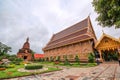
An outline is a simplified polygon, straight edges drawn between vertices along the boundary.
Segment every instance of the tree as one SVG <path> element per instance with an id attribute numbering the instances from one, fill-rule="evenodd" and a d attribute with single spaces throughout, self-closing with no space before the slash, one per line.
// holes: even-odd
<path id="1" fill-rule="evenodd" d="M 120 0 L 93 0 L 93 2 L 92 3 L 95 9 L 95 10 L 98 14 L 99 15 L 96 20 L 100 23 L 98 24 L 104 27 L 107 26 L 108 27 L 115 26 L 115 28 L 120 28 Z"/>
<path id="2" fill-rule="evenodd" d="M 11 47 L 9 47 L 6 45 L 0 42 L 0 56 L 4 55 L 9 52 L 11 52 Z"/>

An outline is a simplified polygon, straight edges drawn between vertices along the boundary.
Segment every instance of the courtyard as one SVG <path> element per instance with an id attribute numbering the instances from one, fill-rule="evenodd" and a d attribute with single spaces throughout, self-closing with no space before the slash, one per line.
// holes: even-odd
<path id="1" fill-rule="evenodd" d="M 65 67 L 61 66 L 62 70 L 53 72 L 51 72 L 40 74 L 29 76 L 16 78 L 8 79 L 3 79 L 6 80 L 120 80 L 120 67 L 117 62 L 113 63 L 111 62 L 109 63 L 103 63 L 97 66 L 93 67 L 84 68 L 70 67 Z"/>

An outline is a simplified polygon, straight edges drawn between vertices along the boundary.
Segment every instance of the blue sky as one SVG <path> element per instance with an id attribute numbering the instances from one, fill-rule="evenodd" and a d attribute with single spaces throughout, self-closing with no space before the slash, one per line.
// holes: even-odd
<path id="1" fill-rule="evenodd" d="M 42 50 L 42 49 L 46 44 L 54 33 L 56 33 L 86 18 L 90 14 L 91 21 L 97 37 L 99 40 L 99 38 L 102 34 L 102 28 L 104 31 L 104 32 L 118 38 L 120 33 L 120 29 L 114 29 L 114 27 L 110 28 L 103 28 L 101 26 L 97 25 L 97 21 L 95 21 L 95 19 L 97 16 L 97 15 L 94 11 L 94 9 L 91 4 L 92 0 L 0 0 L 0 41 L 12 47 L 12 53 L 17 53 L 18 49 L 20 49 L 28 36 L 30 39 L 31 49 L 36 52 L 39 53 L 43 53 Z"/>

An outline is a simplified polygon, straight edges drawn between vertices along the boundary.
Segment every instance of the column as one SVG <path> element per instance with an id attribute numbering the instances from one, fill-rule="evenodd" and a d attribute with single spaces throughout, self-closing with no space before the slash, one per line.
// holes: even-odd
<path id="1" fill-rule="evenodd" d="M 103 62 L 102 54 L 101 50 L 98 50 L 100 57 L 100 61 Z"/>
<path id="2" fill-rule="evenodd" d="M 120 60 L 120 48 L 118 48 L 119 57 L 118 57 Z"/>

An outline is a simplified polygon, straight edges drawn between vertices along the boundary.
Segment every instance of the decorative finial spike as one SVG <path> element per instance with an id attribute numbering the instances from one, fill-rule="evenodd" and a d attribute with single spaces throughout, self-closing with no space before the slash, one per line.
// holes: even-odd
<path id="1" fill-rule="evenodd" d="M 29 37 L 27 37 L 26 42 L 30 41 L 29 40 Z"/>
<path id="2" fill-rule="evenodd" d="M 102 28 L 102 32 L 104 35 L 104 30 Z"/>

